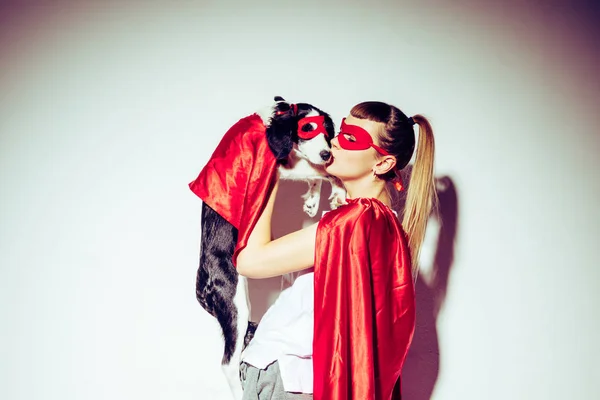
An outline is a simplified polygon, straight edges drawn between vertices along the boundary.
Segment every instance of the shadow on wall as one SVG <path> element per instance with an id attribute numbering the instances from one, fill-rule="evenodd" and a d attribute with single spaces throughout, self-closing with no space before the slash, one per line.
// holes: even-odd
<path id="1" fill-rule="evenodd" d="M 430 400 L 436 384 L 439 372 L 439 344 L 437 330 L 437 318 L 445 299 L 449 276 L 454 257 L 454 246 L 457 228 L 458 212 L 458 200 L 455 186 L 449 177 L 436 178 L 436 184 L 439 199 L 437 211 L 431 217 L 436 219 L 440 230 L 437 239 L 437 244 L 431 270 L 426 274 L 420 274 L 416 283 L 416 327 L 412 343 L 403 368 L 402 377 L 402 398 L 408 400 Z"/>

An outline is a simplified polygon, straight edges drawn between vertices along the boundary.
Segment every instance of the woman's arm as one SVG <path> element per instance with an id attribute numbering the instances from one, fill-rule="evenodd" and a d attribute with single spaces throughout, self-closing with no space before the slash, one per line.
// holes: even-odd
<path id="1" fill-rule="evenodd" d="M 308 268 L 313 266 L 314 258 L 317 223 L 297 231 L 293 232 L 275 240 L 271 240 L 271 219 L 279 183 L 277 180 L 266 206 L 249 236 L 246 247 L 239 252 L 237 259 L 237 270 L 240 275 L 255 279 L 272 277 Z"/>

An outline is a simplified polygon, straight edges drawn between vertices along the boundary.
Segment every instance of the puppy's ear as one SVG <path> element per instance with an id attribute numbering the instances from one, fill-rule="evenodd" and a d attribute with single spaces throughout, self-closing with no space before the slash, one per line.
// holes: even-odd
<path id="1" fill-rule="evenodd" d="M 268 144 L 278 162 L 284 163 L 289 155 L 293 147 L 293 130 L 296 126 L 293 118 L 274 118 L 270 126 L 267 128 L 266 133 Z"/>
<path id="2" fill-rule="evenodd" d="M 322 113 L 324 117 L 324 126 L 327 133 L 327 139 L 328 143 L 334 138 L 335 134 L 335 125 L 332 119 L 328 113 L 322 112 Z"/>
<path id="3" fill-rule="evenodd" d="M 285 101 L 285 99 L 280 96 L 275 96 L 274 99 L 274 101 L 278 102 L 281 101 Z"/>

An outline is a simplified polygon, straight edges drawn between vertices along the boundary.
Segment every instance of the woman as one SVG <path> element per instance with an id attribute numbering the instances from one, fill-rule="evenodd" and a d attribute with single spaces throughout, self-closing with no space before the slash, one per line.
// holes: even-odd
<path id="1" fill-rule="evenodd" d="M 396 399 L 400 397 L 400 372 L 413 335 L 415 313 L 413 280 L 416 276 L 419 253 L 427 221 L 435 195 L 433 176 L 434 139 L 430 125 L 426 118 L 420 115 L 409 118 L 396 107 L 380 102 L 364 102 L 353 107 L 348 117 L 343 120 L 339 134 L 332 142 L 332 160 L 325 170 L 341 180 L 347 192 L 347 203 L 323 216 L 321 222 L 271 241 L 271 218 L 278 185 L 276 185 L 244 248 L 237 255 L 237 269 L 240 274 L 252 278 L 264 278 L 306 269 L 314 265 L 314 330 L 312 356 L 315 399 Z M 391 209 L 391 199 L 386 183 L 395 181 L 399 186 L 398 172 L 408 164 L 416 147 L 413 126 L 419 124 L 419 141 L 406 199 L 401 226 Z"/>

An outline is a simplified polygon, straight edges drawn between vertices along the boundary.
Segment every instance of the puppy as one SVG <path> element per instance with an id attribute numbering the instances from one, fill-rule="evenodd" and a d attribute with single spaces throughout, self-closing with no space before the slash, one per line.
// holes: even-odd
<path id="1" fill-rule="evenodd" d="M 334 209 L 344 202 L 346 193 L 340 181 L 336 178 L 326 173 L 324 168 L 331 156 L 331 141 L 335 135 L 333 123 L 328 115 L 312 105 L 304 103 L 292 104 L 287 103 L 282 97 L 277 96 L 275 105 L 258 113 L 267 126 L 267 139 L 270 147 L 280 164 L 279 169 L 280 180 L 307 181 L 309 190 L 301 197 L 305 200 L 303 208 L 304 212 L 312 218 L 317 214 L 323 180 L 327 180 L 331 184 L 332 190 L 329 199 L 331 208 Z M 323 135 L 316 134 L 318 129 L 318 124 L 309 120 L 315 117 L 324 116 L 324 127 L 326 131 Z M 298 120 L 306 122 L 298 126 Z"/>
<path id="2" fill-rule="evenodd" d="M 196 282 L 196 296 L 201 306 L 217 319 L 222 329 L 224 344 L 222 367 L 233 395 L 233 399 L 241 399 L 243 394 L 239 376 L 239 366 L 242 349 L 249 341 L 257 325 L 249 322 L 250 310 L 246 278 L 238 275 L 232 259 L 238 239 L 238 230 L 215 210 L 203 202 L 202 213 L 201 253 Z M 332 183 L 332 194 L 330 198 L 333 208 L 345 198 L 345 190 L 336 180 L 325 173 L 324 167 L 331 157 L 330 143 L 334 135 L 334 125 L 329 115 L 321 110 L 307 103 L 290 104 L 280 97 L 275 97 L 275 104 L 256 114 L 261 118 L 266 129 L 266 135 L 269 148 L 277 161 L 280 179 L 303 180 L 308 182 L 309 188 L 304 197 L 304 210 L 311 218 L 316 214 L 320 198 L 320 190 L 323 179 Z M 245 200 L 259 200 L 245 197 Z"/>

